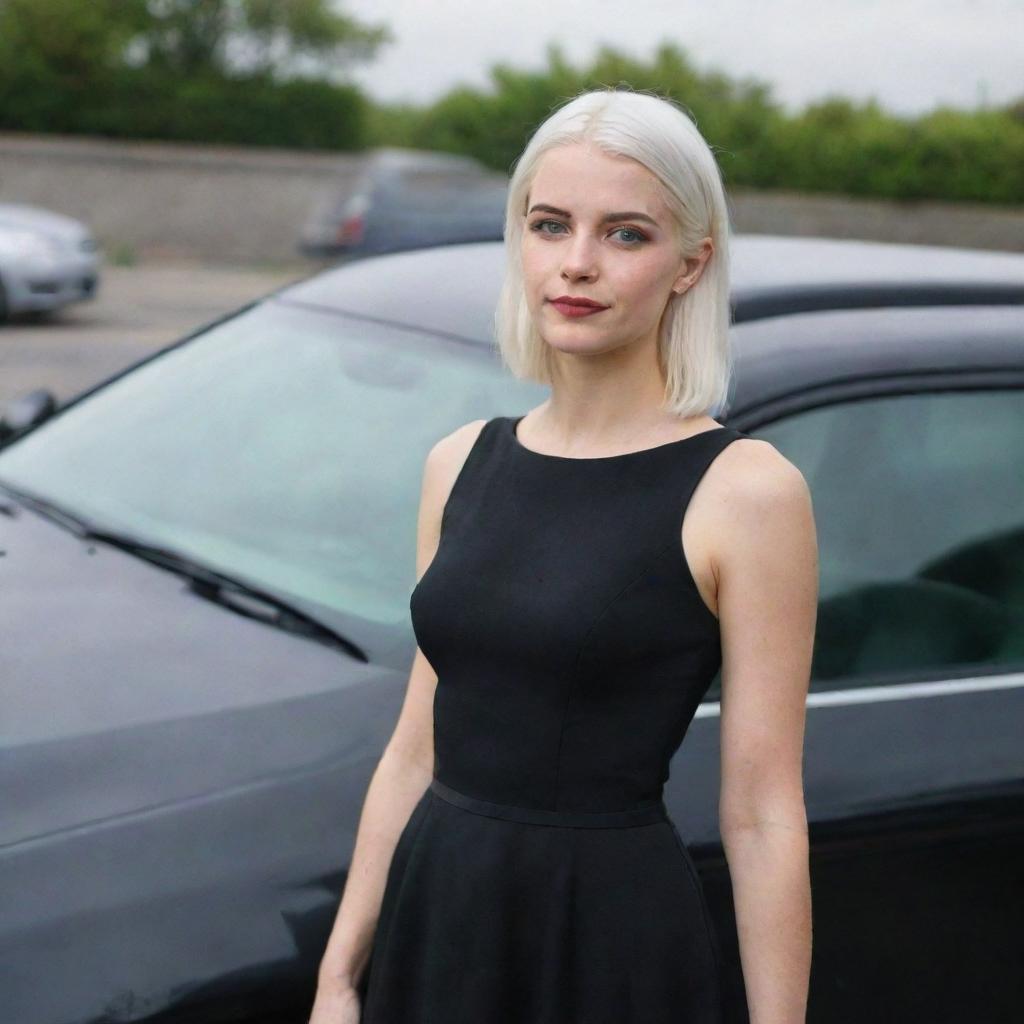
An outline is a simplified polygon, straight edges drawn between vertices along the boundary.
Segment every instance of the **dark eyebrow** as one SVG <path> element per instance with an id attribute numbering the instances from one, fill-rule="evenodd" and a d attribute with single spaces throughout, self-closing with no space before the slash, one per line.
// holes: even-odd
<path id="1" fill-rule="evenodd" d="M 602 218 L 601 224 L 625 220 L 638 220 L 646 222 L 656 227 L 658 226 L 657 222 L 645 213 L 633 211 L 609 213 Z M 528 214 L 538 211 L 554 214 L 572 220 L 571 213 L 549 205 L 538 203 L 529 209 Z"/>

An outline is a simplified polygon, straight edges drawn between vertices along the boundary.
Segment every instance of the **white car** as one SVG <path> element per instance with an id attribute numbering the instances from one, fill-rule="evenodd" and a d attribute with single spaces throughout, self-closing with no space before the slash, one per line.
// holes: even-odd
<path id="1" fill-rule="evenodd" d="M 48 312 L 95 296 L 99 283 L 100 249 L 88 227 L 76 219 L 35 206 L 19 203 L 0 203 L 0 323 L 11 314 L 27 312 Z"/>

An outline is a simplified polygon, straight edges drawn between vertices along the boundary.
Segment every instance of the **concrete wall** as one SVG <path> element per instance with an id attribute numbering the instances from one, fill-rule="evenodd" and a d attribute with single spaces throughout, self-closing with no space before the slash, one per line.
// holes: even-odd
<path id="1" fill-rule="evenodd" d="M 250 265 L 302 262 L 296 248 L 299 232 L 319 191 L 339 182 L 344 188 L 351 180 L 359 158 L 346 154 L 308 153 L 279 149 L 120 141 L 62 136 L 0 134 L 0 201 L 28 202 L 72 216 L 90 225 L 110 259 L 120 247 L 128 247 L 142 260 L 189 258 Z"/>
<path id="2" fill-rule="evenodd" d="M 897 201 L 785 192 L 764 192 L 736 191 L 730 198 L 737 230 L 755 233 L 824 236 L 1024 252 L 1024 206 L 1010 207 L 979 203 L 950 203 L 918 200 Z"/>
<path id="3" fill-rule="evenodd" d="M 349 186 L 359 162 L 359 156 L 249 147 L 115 141 L 95 138 L 0 133 L 0 201 L 31 202 L 88 222 L 112 259 L 124 247 L 142 261 L 183 258 L 250 265 L 304 263 L 295 246 L 303 223 L 323 189 Z M 846 237 L 1024 251 L 1024 207 L 855 199 L 833 196 L 736 190 L 729 196 L 736 228 L 743 232 Z"/>

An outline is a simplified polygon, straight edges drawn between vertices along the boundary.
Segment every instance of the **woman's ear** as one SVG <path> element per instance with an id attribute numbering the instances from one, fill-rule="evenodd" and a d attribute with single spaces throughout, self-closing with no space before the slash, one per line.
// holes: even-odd
<path id="1" fill-rule="evenodd" d="M 689 258 L 685 261 L 685 269 L 676 280 L 672 290 L 681 294 L 693 286 L 699 278 L 704 268 L 714 251 L 713 240 L 709 235 L 701 240 L 701 248 L 696 256 Z"/>

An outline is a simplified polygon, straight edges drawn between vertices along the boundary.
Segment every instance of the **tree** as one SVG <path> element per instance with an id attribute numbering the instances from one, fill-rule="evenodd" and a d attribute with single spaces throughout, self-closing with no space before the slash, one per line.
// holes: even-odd
<path id="1" fill-rule="evenodd" d="M 147 19 L 144 0 L 91 0 L 90 4 L 74 0 L 0 0 L 0 127 L 29 131 L 75 131 L 79 98 L 104 94 L 109 82 L 122 63 L 124 50 L 129 40 L 143 28 Z"/>
<path id="2" fill-rule="evenodd" d="M 368 58 L 390 35 L 385 27 L 362 25 L 334 10 L 329 0 L 0 0 L 0 129 L 42 132 L 71 132 L 114 137 L 163 138 L 331 148 L 357 148 L 364 140 L 366 101 L 359 87 L 339 80 L 351 60 Z"/>
<path id="3" fill-rule="evenodd" d="M 129 40 L 146 26 L 148 18 L 145 0 L 92 0 L 84 4 L 79 0 L 0 0 L 0 73 L 11 78 L 26 70 L 41 75 L 48 74 L 85 84 L 121 63 L 125 47 Z"/>
<path id="4" fill-rule="evenodd" d="M 394 40 L 386 25 L 367 26 L 333 9 L 328 0 L 148 0 L 149 23 L 136 42 L 151 66 L 186 75 L 209 73 L 229 77 L 237 73 L 261 75 L 281 79 L 303 76 L 322 78 L 352 61 L 372 58 L 381 44 Z"/>

